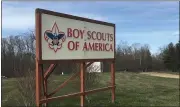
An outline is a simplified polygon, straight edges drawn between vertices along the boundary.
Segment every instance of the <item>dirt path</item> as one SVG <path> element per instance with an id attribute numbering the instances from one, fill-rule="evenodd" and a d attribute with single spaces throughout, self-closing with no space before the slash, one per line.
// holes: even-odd
<path id="1" fill-rule="evenodd" d="M 169 78 L 175 78 L 179 79 L 179 75 L 172 74 L 166 73 L 152 72 L 143 72 L 139 74 L 144 74 L 152 76 L 155 76 Z"/>

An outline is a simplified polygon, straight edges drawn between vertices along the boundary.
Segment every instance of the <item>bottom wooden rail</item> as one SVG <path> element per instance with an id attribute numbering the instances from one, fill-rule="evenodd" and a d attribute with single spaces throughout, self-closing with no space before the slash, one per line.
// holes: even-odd
<path id="1" fill-rule="evenodd" d="M 69 94 L 55 97 L 52 97 L 45 99 L 40 100 L 40 102 L 41 104 L 46 103 L 53 100 L 57 99 L 61 99 L 69 97 L 73 97 L 83 95 L 83 94 L 86 95 L 91 93 L 100 92 L 98 91 L 103 91 L 114 88 L 116 86 L 107 86 L 109 87 L 99 88 L 95 89 L 86 91 L 83 93 L 81 92 Z"/>
<path id="2" fill-rule="evenodd" d="M 85 95 L 92 93 L 99 92 L 99 91 L 105 91 L 109 89 L 112 89 L 113 88 L 113 86 L 104 87 L 104 88 L 97 88 L 98 89 L 88 90 L 88 91 L 85 91 Z M 114 87 L 115 87 L 115 86 Z"/>

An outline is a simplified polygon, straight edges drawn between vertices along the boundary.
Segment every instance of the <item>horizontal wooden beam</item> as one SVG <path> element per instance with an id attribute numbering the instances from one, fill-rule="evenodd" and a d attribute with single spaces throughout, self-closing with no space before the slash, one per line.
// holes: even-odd
<path id="1" fill-rule="evenodd" d="M 44 103 L 57 99 L 63 99 L 64 98 L 78 96 L 84 94 L 80 92 L 76 93 L 70 94 L 60 96 L 54 97 L 49 98 L 40 100 L 41 105 L 43 103 Z"/>
<path id="2" fill-rule="evenodd" d="M 99 88 L 91 90 L 85 91 L 85 94 L 89 94 L 102 91 L 105 91 L 113 88 L 113 86 L 109 86 L 107 87 Z M 114 85 L 114 87 L 115 87 L 115 86 Z"/>
<path id="3" fill-rule="evenodd" d="M 80 71 L 77 72 L 68 79 L 65 81 L 57 88 L 51 93 L 47 96 L 49 97 L 52 96 L 54 94 L 66 85 L 69 81 L 73 79 L 77 76 L 78 76 L 79 72 Z"/>
<path id="4" fill-rule="evenodd" d="M 114 87 L 116 86 L 107 86 L 109 87 L 99 88 L 95 89 L 86 91 L 83 93 L 81 92 L 69 94 L 60 96 L 54 97 L 49 98 L 40 100 L 41 105 L 42 103 L 46 103 L 53 100 L 58 99 L 62 99 L 70 97 L 80 96 L 81 95 L 85 95 L 97 92 L 101 91 L 105 91 L 113 88 Z"/>
<path id="5" fill-rule="evenodd" d="M 110 58 L 108 59 L 80 59 L 66 60 L 38 60 L 38 63 L 40 64 L 44 64 L 48 63 L 46 64 L 51 63 L 56 64 L 68 62 L 74 62 L 78 63 L 85 62 L 98 62 L 111 61 L 115 61 L 115 58 Z"/>

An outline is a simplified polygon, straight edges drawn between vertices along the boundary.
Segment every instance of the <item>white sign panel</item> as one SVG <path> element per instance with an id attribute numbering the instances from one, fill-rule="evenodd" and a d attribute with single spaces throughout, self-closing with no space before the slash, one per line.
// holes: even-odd
<path id="1" fill-rule="evenodd" d="M 114 30 L 115 30 L 114 26 L 100 24 L 89 22 L 78 20 L 47 14 L 42 13 L 41 18 L 41 41 L 42 60 L 58 60 L 89 59 L 113 59 L 114 57 L 114 50 L 115 52 L 114 43 L 115 37 Z"/>

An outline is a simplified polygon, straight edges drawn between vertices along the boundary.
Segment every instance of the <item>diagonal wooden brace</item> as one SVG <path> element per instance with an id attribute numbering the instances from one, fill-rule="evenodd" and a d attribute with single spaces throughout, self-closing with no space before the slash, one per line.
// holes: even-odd
<path id="1" fill-rule="evenodd" d="M 46 98 L 47 96 L 47 78 L 45 78 L 43 82 L 44 95 Z"/>
<path id="2" fill-rule="evenodd" d="M 45 71 L 44 78 L 47 79 L 54 70 L 56 68 L 57 64 L 51 64 L 46 72 Z"/>
<path id="3" fill-rule="evenodd" d="M 95 63 L 93 62 L 89 62 L 89 63 L 85 65 L 85 68 L 89 67 L 92 63 Z"/>
<path id="4" fill-rule="evenodd" d="M 51 93 L 47 96 L 49 97 L 52 96 L 54 94 L 62 88 L 71 80 L 73 80 L 77 75 L 78 77 L 79 72 L 80 71 L 77 72 L 68 79 L 57 88 Z"/>

